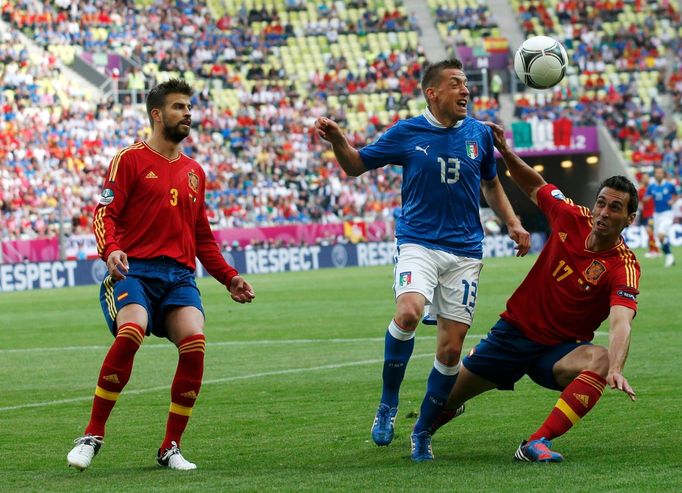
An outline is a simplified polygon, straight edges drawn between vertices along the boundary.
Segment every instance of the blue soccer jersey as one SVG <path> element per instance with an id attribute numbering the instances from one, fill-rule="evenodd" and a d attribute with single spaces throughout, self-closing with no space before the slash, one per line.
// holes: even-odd
<path id="1" fill-rule="evenodd" d="M 482 255 L 482 241 L 484 236 L 479 214 L 481 179 L 492 180 L 497 176 L 492 133 L 491 129 L 475 119 L 468 117 L 449 128 L 442 126 L 427 109 L 422 115 L 398 122 L 377 140 L 359 151 L 364 167 L 374 169 L 390 164 L 402 166 L 402 211 L 397 221 L 396 234 L 398 244 L 413 243 L 463 256 L 480 259 Z"/>
<path id="2" fill-rule="evenodd" d="M 672 199 L 676 192 L 676 188 L 672 183 L 665 181 L 658 183 L 654 181 L 647 186 L 646 195 L 652 197 L 654 201 L 654 209 L 656 213 L 668 211 L 672 209 Z"/>

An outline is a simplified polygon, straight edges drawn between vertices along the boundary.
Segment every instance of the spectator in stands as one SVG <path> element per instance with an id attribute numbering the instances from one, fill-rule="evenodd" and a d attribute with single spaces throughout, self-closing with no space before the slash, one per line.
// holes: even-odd
<path id="1" fill-rule="evenodd" d="M 500 103 L 500 94 L 502 90 L 503 80 L 501 76 L 498 71 L 493 71 L 493 74 L 491 78 L 490 85 L 490 90 L 492 95 L 494 99 L 499 106 Z"/>

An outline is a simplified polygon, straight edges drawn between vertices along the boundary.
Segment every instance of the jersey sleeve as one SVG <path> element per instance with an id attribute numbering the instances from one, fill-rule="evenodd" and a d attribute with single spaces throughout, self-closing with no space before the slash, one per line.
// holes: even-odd
<path id="1" fill-rule="evenodd" d="M 221 252 L 210 227 L 206 211 L 205 198 L 205 176 L 202 180 L 201 198 L 202 196 L 201 205 L 197 213 L 195 227 L 196 253 L 198 258 L 206 270 L 217 280 L 229 289 L 232 278 L 238 275 L 238 271 L 226 262 Z"/>
<path id="2" fill-rule="evenodd" d="M 134 162 L 129 158 L 129 154 L 124 149 L 112 159 L 107 172 L 99 201 L 94 213 L 93 228 L 97 243 L 97 250 L 100 257 L 106 262 L 110 253 L 121 249 L 116 240 L 116 226 L 118 217 L 125 205 L 129 189 L 133 180 L 133 170 Z"/>
<path id="3" fill-rule="evenodd" d="M 497 175 L 497 168 L 496 159 L 494 153 L 494 144 L 492 130 L 490 127 L 484 126 L 482 140 L 484 152 L 483 155 L 483 160 L 481 166 L 481 178 L 488 181 L 493 180 Z"/>
<path id="4" fill-rule="evenodd" d="M 678 193 L 678 189 L 676 185 L 672 183 L 668 183 L 668 188 L 670 192 L 670 195 L 674 198 Z"/>
<path id="5" fill-rule="evenodd" d="M 623 268 L 618 270 L 612 283 L 610 298 L 610 306 L 619 305 L 630 308 L 636 312 L 637 310 L 637 296 L 639 293 L 640 266 L 630 251 L 625 258 Z"/>
<path id="6" fill-rule="evenodd" d="M 561 191 L 553 184 L 546 184 L 537 191 L 537 202 L 538 206 L 546 217 L 551 227 L 553 227 L 555 222 L 563 218 L 561 216 L 578 214 L 591 218 L 591 213 L 588 208 L 574 204 L 572 200 L 565 197 Z"/>
<path id="7" fill-rule="evenodd" d="M 371 144 L 359 150 L 359 153 L 364 165 L 368 169 L 375 169 L 390 164 L 401 164 L 404 158 L 404 154 L 403 150 L 406 136 L 402 128 L 402 122 L 398 122 L 384 133 L 381 137 Z"/>

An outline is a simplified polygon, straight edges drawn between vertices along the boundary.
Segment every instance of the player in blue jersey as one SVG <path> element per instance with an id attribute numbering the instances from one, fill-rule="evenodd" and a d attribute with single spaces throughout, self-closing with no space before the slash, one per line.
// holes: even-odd
<path id="1" fill-rule="evenodd" d="M 402 166 L 402 210 L 396 226 L 397 256 L 394 277 L 396 310 L 385 336 L 382 397 L 372 428 L 372 438 L 378 446 L 388 445 L 393 439 L 401 383 L 414 346 L 414 334 L 427 303 L 431 305 L 430 312 L 437 315 L 437 347 L 434 365 L 427 382 L 427 390 L 412 437 L 413 446 L 426 429 L 422 423 L 439 414 L 457 377 L 463 340 L 472 322 L 476 306 L 479 275 L 481 269 L 483 230 L 479 218 L 480 190 L 487 202 L 507 226 L 509 235 L 517 244 L 518 256 L 526 255 L 530 247 L 530 234 L 523 228 L 505 194 L 497 176 L 492 132 L 486 125 L 466 115 L 470 96 L 460 60 L 446 60 L 426 66 L 421 85 L 428 106 L 422 115 L 397 122 L 375 142 L 359 150 L 350 145 L 338 124 L 326 117 L 319 118 L 315 124 L 318 135 L 330 142 L 338 162 L 348 175 L 353 176 L 390 164 Z"/>
<path id="2" fill-rule="evenodd" d="M 648 185 L 645 196 L 654 198 L 654 232 L 658 236 L 665 258 L 665 267 L 672 267 L 675 263 L 675 259 L 670 246 L 669 231 L 673 223 L 673 205 L 676 199 L 676 190 L 675 185 L 665 179 L 665 171 L 660 167 L 656 167 L 654 171 L 654 180 Z"/>

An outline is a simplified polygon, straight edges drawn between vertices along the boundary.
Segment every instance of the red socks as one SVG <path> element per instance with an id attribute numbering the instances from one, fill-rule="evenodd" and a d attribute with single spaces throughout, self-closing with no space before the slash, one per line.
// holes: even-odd
<path id="1" fill-rule="evenodd" d="M 647 231 L 648 235 L 648 251 L 654 253 L 660 253 L 660 250 L 657 244 L 655 236 L 653 232 L 654 231 L 649 230 Z"/>
<path id="2" fill-rule="evenodd" d="M 171 447 L 173 440 L 179 446 L 181 437 L 186 427 L 201 386 L 204 366 L 205 338 L 204 334 L 197 334 L 184 339 L 178 344 L 179 358 L 176 373 L 171 388 L 171 403 L 167 423 L 165 437 L 160 448 L 163 450 Z"/>
<path id="3" fill-rule="evenodd" d="M 103 362 L 97 384 L 90 420 L 85 430 L 85 434 L 104 437 L 106 422 L 121 392 L 129 380 L 132 370 L 134 357 L 144 339 L 145 331 L 139 325 L 132 323 L 127 323 L 120 326 L 117 335 Z"/>
<path id="4" fill-rule="evenodd" d="M 540 428 L 527 441 L 535 440 L 543 437 L 550 440 L 565 433 L 594 407 L 604 391 L 606 381 L 599 375 L 590 371 L 583 371 L 562 392 L 559 399 L 550 414 Z"/>
<path id="5" fill-rule="evenodd" d="M 120 326 L 117 335 L 103 362 L 97 384 L 90 420 L 85 430 L 85 434 L 104 437 L 106 422 L 121 392 L 129 380 L 133 366 L 134 357 L 143 341 L 145 332 L 138 324 L 127 323 Z M 171 402 L 165 437 L 161 449 L 170 448 L 173 440 L 179 445 L 181 437 L 186 427 L 201 386 L 204 365 L 205 339 L 204 334 L 196 334 L 181 341 L 178 347 L 179 357 L 176 373 L 171 388 Z"/>

